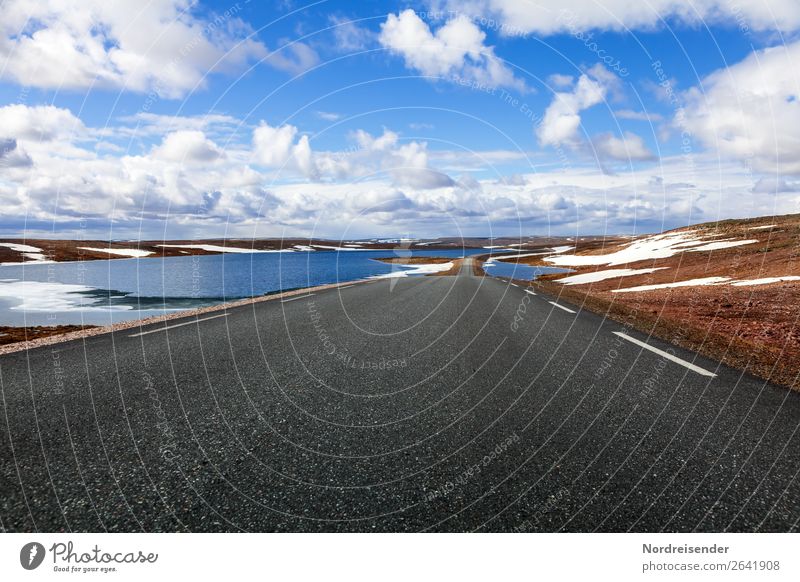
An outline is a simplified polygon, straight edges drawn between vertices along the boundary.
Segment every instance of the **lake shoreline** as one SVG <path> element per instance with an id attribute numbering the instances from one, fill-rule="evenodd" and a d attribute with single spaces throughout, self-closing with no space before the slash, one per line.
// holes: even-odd
<path id="1" fill-rule="evenodd" d="M 252 304 L 295 296 L 317 291 L 372 282 L 363 279 L 337 283 L 298 288 L 198 308 L 182 310 L 177 312 L 100 326 L 84 326 L 80 329 L 63 333 L 57 333 L 30 340 L 24 340 L 0 346 L 0 355 L 8 354 L 67 342 L 130 329 L 167 321 L 227 310 Z M 18 330 L 29 330 L 44 329 L 49 326 L 14 327 Z M 55 326 L 59 327 L 81 327 L 79 326 Z"/>

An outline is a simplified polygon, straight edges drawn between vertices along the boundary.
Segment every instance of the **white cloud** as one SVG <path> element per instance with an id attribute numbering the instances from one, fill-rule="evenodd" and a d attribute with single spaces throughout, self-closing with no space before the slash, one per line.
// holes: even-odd
<path id="1" fill-rule="evenodd" d="M 549 85 L 558 89 L 564 89 L 568 88 L 572 85 L 574 81 L 574 77 L 570 75 L 561 74 L 555 73 L 557 74 L 552 74 L 547 77 L 548 86 Z"/>
<path id="2" fill-rule="evenodd" d="M 644 3 L 628 0 L 604 0 L 600 2 L 581 0 L 560 0 L 556 3 L 534 2 L 515 0 L 436 0 L 431 3 L 439 9 L 447 9 L 469 14 L 473 17 L 496 18 L 501 23 L 500 32 L 510 34 L 534 33 L 547 35 L 574 30 L 587 30 L 594 29 L 623 31 L 636 30 L 649 30 L 663 25 L 663 20 L 672 19 L 692 25 L 721 23 L 756 30 L 773 30 L 792 31 L 800 29 L 800 4 L 794 0 L 753 0 L 745 1 L 717 0 L 694 0 L 687 2 L 672 0 L 650 0 Z"/>
<path id="3" fill-rule="evenodd" d="M 30 157 L 25 151 L 21 149 L 16 139 L 8 138 L 0 138 L 0 171 L 4 168 L 10 168 L 27 167 L 32 165 L 32 161 Z"/>
<path id="4" fill-rule="evenodd" d="M 495 55 L 493 48 L 483 44 L 486 36 L 474 23 L 464 16 L 453 18 L 435 32 L 410 8 L 396 15 L 391 13 L 381 27 L 379 42 L 392 53 L 402 56 L 407 67 L 431 77 L 459 77 L 491 87 L 505 86 L 524 89 L 524 83 L 514 77 L 512 70 Z"/>
<path id="5" fill-rule="evenodd" d="M 316 111 L 316 116 L 325 121 L 334 122 L 340 120 L 342 117 L 341 113 L 321 111 Z"/>
<path id="6" fill-rule="evenodd" d="M 202 85 L 206 74 L 239 66 L 251 59 L 263 57 L 267 52 L 261 43 L 244 37 L 248 27 L 236 16 L 237 8 L 202 19 L 193 15 L 194 3 L 189 0 L 150 0 L 144 3 L 97 0 L 43 0 L 36 2 L 10 0 L 3 3 L 3 17 L 0 21 L 0 59 L 4 61 L 3 76 L 26 86 L 62 89 L 83 89 L 95 86 L 144 92 L 153 91 L 163 97 L 177 98 Z"/>
<path id="7" fill-rule="evenodd" d="M 189 164 L 200 164 L 214 162 L 225 156 L 224 152 L 215 144 L 207 138 L 203 132 L 195 130 L 182 130 L 168 134 L 164 139 L 162 144 L 152 152 L 155 157 L 166 161 Z"/>
<path id="8" fill-rule="evenodd" d="M 593 146 L 601 157 L 610 158 L 615 160 L 630 161 L 639 161 L 655 159 L 655 155 L 645 145 L 643 139 L 639 136 L 631 132 L 624 132 L 623 137 L 618 137 L 610 133 L 603 134 L 596 136 L 592 139 Z"/>
<path id="9" fill-rule="evenodd" d="M 636 111 L 627 109 L 613 111 L 615 116 L 620 119 L 640 121 L 657 122 L 663 121 L 663 116 L 657 113 L 642 111 Z"/>
<path id="10" fill-rule="evenodd" d="M 267 63 L 277 69 L 296 75 L 298 75 L 310 69 L 319 63 L 319 57 L 316 52 L 309 46 L 301 42 L 286 42 L 288 43 L 263 58 L 263 62 Z"/>
<path id="11" fill-rule="evenodd" d="M 334 15 L 330 17 L 330 23 L 333 27 L 334 43 L 332 48 L 340 52 L 348 53 L 365 50 L 373 40 L 374 34 L 369 30 L 360 26 L 356 23 L 345 18 Z"/>
<path id="12" fill-rule="evenodd" d="M 773 177 L 761 177 L 754 185 L 752 189 L 752 193 L 765 194 L 776 194 L 790 192 L 800 192 L 800 183 L 794 182 L 790 182 L 782 178 Z"/>
<path id="13" fill-rule="evenodd" d="M 213 133 L 223 131 L 227 133 L 241 126 L 241 121 L 229 115 L 210 113 L 204 115 L 188 116 L 155 114 L 148 112 L 140 112 L 134 115 L 120 117 L 119 121 L 132 125 L 132 127 L 122 126 L 115 126 L 102 130 L 99 134 L 113 137 L 134 135 L 141 137 L 153 135 L 162 135 L 166 132 L 172 131 L 187 130 L 203 131 L 207 133 Z"/>
<path id="14" fill-rule="evenodd" d="M 51 105 L 30 107 L 22 104 L 14 104 L 0 108 L 0 137 L 9 137 L 23 140 L 38 141 L 50 141 L 61 137 L 83 135 L 86 129 L 82 121 L 73 115 L 68 109 L 58 108 Z"/>
<path id="15" fill-rule="evenodd" d="M 717 71 L 703 79 L 699 86 L 684 93 L 685 113 L 683 119 L 676 117 L 675 124 L 686 128 L 695 135 L 708 147 L 718 151 L 721 155 L 749 162 L 755 170 L 784 174 L 800 174 L 800 74 L 796 65 L 800 60 L 800 40 L 790 44 L 756 51 L 739 63 Z"/>
<path id="16" fill-rule="evenodd" d="M 607 91 L 606 84 L 588 71 L 580 76 L 573 90 L 569 92 L 556 92 L 551 103 L 546 110 L 541 123 L 536 127 L 536 134 L 540 144 L 558 146 L 562 144 L 572 145 L 578 141 L 578 132 L 581 122 L 580 112 L 602 102 L 605 98 Z"/>
<path id="17" fill-rule="evenodd" d="M 136 156 L 96 147 L 95 128 L 84 128 L 80 134 L 61 130 L 47 120 L 70 114 L 42 109 L 43 120 L 36 121 L 34 108 L 16 111 L 25 123 L 16 127 L 23 135 L 48 135 L 48 141 L 0 139 L 0 219 L 7 234 L 15 223 L 51 231 L 54 224 L 62 236 L 71 236 L 69 229 L 80 223 L 102 238 L 113 220 L 115 236 L 140 236 L 157 236 L 167 228 L 170 236 L 271 235 L 285 231 L 299 235 L 313 233 L 336 236 L 351 224 L 354 230 L 347 236 L 394 234 L 399 230 L 434 236 L 460 229 L 466 234 L 519 231 L 520 224 L 527 232 L 612 232 L 646 230 L 718 218 L 721 207 L 729 217 L 797 211 L 795 197 L 753 196 L 751 190 L 772 190 L 766 178 L 754 186 L 754 177 L 740 164 L 697 153 L 695 167 L 687 168 L 683 157 L 662 160 L 657 169 L 636 168 L 606 176 L 578 159 L 573 166 L 536 164 L 536 172 L 499 179 L 485 168 L 507 163 L 531 167 L 527 152 L 492 151 L 480 152 L 429 150 L 425 142 L 406 140 L 388 128 L 377 134 L 353 131 L 351 146 L 340 151 L 312 151 L 310 138 L 291 125 L 276 127 L 263 124 L 255 129 L 252 143 L 230 145 L 210 137 L 195 118 L 180 118 L 174 125 L 186 128 L 166 132 L 157 145 Z M 453 170 L 460 166 L 475 170 L 455 181 L 435 167 Z M 795 181 L 773 180 L 774 190 L 790 190 Z M 622 135 L 629 155 L 636 136 Z M 219 119 L 221 126 L 235 125 L 237 120 Z M 10 156 L 24 156 L 6 164 Z M 610 145 L 610 155 L 620 155 Z"/>
<path id="18" fill-rule="evenodd" d="M 304 135 L 297 140 L 298 128 L 289 124 L 278 127 L 273 127 L 262 121 L 259 127 L 253 131 L 253 157 L 256 162 L 264 166 L 271 168 L 291 170 L 297 170 L 307 177 L 316 177 L 317 171 L 313 158 L 308 136 Z"/>

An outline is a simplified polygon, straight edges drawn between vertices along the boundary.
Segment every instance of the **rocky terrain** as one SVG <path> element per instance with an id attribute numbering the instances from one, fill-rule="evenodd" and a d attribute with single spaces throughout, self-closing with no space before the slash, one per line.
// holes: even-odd
<path id="1" fill-rule="evenodd" d="M 605 314 L 628 325 L 712 357 L 766 379 L 798 389 L 800 368 L 800 215 L 782 216 L 708 223 L 635 238 L 588 242 L 555 252 L 545 246 L 529 249 L 532 254 L 508 259 L 531 265 L 569 267 L 573 273 L 541 276 L 534 284 L 573 303 Z"/>

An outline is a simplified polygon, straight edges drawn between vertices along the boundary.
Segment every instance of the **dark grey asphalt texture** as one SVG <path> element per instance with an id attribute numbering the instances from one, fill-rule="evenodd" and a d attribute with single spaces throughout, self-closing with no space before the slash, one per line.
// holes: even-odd
<path id="1" fill-rule="evenodd" d="M 1 356 L 2 417 L 0 421 L 0 527 L 12 531 L 796 531 L 800 517 L 800 396 L 632 331 L 628 334 L 719 375 L 706 377 L 612 334 L 626 328 L 568 303 L 575 315 L 550 304 L 556 300 L 495 279 L 473 277 L 466 267 L 458 277 L 423 277 L 369 282 L 286 301 L 275 300 L 232 309 L 226 315 L 164 330 L 162 324 Z"/>

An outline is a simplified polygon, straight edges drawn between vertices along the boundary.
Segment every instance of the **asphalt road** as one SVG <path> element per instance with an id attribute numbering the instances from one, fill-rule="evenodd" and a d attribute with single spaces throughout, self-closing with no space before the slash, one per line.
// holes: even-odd
<path id="1" fill-rule="evenodd" d="M 0 527 L 6 531 L 774 531 L 797 530 L 800 517 L 800 396 L 624 327 L 568 304 L 495 279 L 474 277 L 467 266 L 459 276 L 379 280 L 280 301 L 268 301 L 213 314 L 89 338 L 0 357 L 2 412 L 0 435 Z"/>

